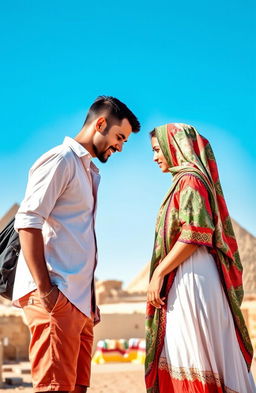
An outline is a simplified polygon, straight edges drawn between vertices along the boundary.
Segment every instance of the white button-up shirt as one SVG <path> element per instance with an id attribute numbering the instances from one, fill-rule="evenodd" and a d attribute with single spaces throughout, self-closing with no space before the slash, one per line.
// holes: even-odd
<path id="1" fill-rule="evenodd" d="M 35 228 L 42 229 L 44 241 L 44 250 L 45 258 L 50 277 L 52 283 L 57 285 L 63 294 L 81 311 L 90 318 L 91 312 L 92 284 L 97 255 L 97 249 L 94 228 L 97 193 L 100 176 L 97 167 L 92 163 L 90 154 L 77 142 L 73 138 L 66 137 L 63 143 L 47 152 L 39 158 L 31 168 L 25 196 L 15 217 L 15 229 L 28 228 Z M 29 271 L 22 252 L 19 256 L 15 279 L 13 295 L 13 303 L 18 306 L 18 299 L 35 289 L 36 285 Z"/>

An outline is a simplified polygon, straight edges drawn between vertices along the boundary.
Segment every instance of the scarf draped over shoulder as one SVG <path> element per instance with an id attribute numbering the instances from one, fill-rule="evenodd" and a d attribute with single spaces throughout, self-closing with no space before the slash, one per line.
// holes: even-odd
<path id="1" fill-rule="evenodd" d="M 155 128 L 157 138 L 161 149 L 169 165 L 169 170 L 173 177 L 173 181 L 170 189 L 164 199 L 157 217 L 154 247 L 151 264 L 150 275 L 150 280 L 155 269 L 172 248 L 176 241 L 206 246 L 214 257 L 225 293 L 232 313 L 238 342 L 249 370 L 251 365 L 253 351 L 249 336 L 240 307 L 243 299 L 242 270 L 237 244 L 219 178 L 217 166 L 214 155 L 208 140 L 199 134 L 194 127 L 184 124 L 174 123 Z M 157 375 L 158 363 L 164 341 L 166 320 L 166 305 L 160 309 L 156 309 L 148 302 L 146 316 L 146 385 L 148 393 L 158 393 L 158 379 Z M 165 277 L 160 297 L 167 297 L 175 276 L 176 269 Z"/>

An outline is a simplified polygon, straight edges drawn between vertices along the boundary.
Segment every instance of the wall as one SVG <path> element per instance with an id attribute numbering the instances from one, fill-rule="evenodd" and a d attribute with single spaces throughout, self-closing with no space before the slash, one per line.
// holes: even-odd
<path id="1" fill-rule="evenodd" d="M 254 301 L 247 301 L 243 302 L 242 306 L 242 310 L 245 320 L 249 332 L 253 347 L 254 351 L 254 357 L 256 357 L 256 300 L 252 300 Z"/>
<path id="2" fill-rule="evenodd" d="M 101 313 L 101 323 L 96 326 L 94 330 L 94 351 L 97 343 L 100 339 L 110 338 L 115 339 L 123 338 L 128 339 L 133 337 L 140 338 L 144 338 L 145 334 L 145 317 L 143 313 L 123 313 Z M 3 313 L 0 308 L 0 341 L 2 342 L 4 337 L 8 337 L 9 345 L 3 347 L 4 356 L 4 360 L 27 359 L 28 357 L 28 349 L 30 336 L 29 331 L 22 318 L 22 314 L 15 312 Z M 250 334 L 253 344 L 254 349 L 256 349 L 256 301 L 247 301 L 243 303 L 242 309 Z"/>
<path id="3" fill-rule="evenodd" d="M 3 357 L 4 361 L 9 360 L 24 360 L 28 358 L 28 348 L 29 344 L 30 336 L 28 328 L 25 324 L 21 315 L 6 314 L 0 316 L 0 339 L 3 345 Z"/>
<path id="4" fill-rule="evenodd" d="M 93 352 L 96 348 L 97 342 L 101 339 L 118 339 L 122 338 L 126 339 L 133 338 L 145 338 L 145 315 L 141 313 L 125 314 L 105 314 L 101 313 L 101 323 L 97 325 L 94 329 L 94 343 Z"/>

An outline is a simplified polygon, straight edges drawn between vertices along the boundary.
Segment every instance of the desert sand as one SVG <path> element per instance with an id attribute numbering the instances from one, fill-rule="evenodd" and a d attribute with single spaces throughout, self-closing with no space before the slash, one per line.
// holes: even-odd
<path id="1" fill-rule="evenodd" d="M 139 364 L 127 363 L 108 363 L 110 364 L 96 365 L 92 365 L 92 371 L 91 386 L 87 393 L 146 393 L 144 382 L 144 366 Z M 8 365 L 4 365 L 3 370 L 8 369 L 12 369 L 12 371 L 3 372 L 3 381 L 7 377 L 20 377 L 24 380 L 22 384 L 15 386 L 5 384 L 0 388 L 0 392 L 7 393 L 33 393 L 31 381 L 30 370 L 28 361 L 23 363 Z M 254 359 L 252 370 L 255 379 L 256 373 L 256 362 Z"/>
<path id="2" fill-rule="evenodd" d="M 145 393 L 144 376 L 144 369 L 143 365 L 128 363 L 110 363 L 112 364 L 94 365 L 92 367 L 92 371 L 91 386 L 87 393 Z M 4 365 L 3 370 L 13 369 L 10 371 L 3 372 L 3 379 L 10 377 L 20 377 L 24 380 L 22 384 L 15 386 L 5 384 L 0 390 L 1 392 L 12 393 L 32 393 L 33 391 L 31 381 L 31 377 L 29 373 L 29 363 L 19 363 L 21 364 Z"/>

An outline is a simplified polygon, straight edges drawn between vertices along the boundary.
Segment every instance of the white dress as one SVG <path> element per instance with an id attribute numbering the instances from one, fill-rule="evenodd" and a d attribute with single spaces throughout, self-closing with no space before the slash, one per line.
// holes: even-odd
<path id="1" fill-rule="evenodd" d="M 211 254 L 209 254 L 206 247 L 202 246 L 183 263 L 178 268 L 173 285 L 168 295 L 167 310 L 167 321 L 164 345 L 159 364 L 159 369 L 164 368 L 168 371 L 168 375 L 175 381 L 187 380 L 191 386 L 195 383 L 204 388 L 206 384 L 218 386 L 217 392 L 255 393 L 256 389 L 251 373 L 249 373 L 238 343 L 233 320 L 226 296 L 222 287 L 215 262 Z"/>

